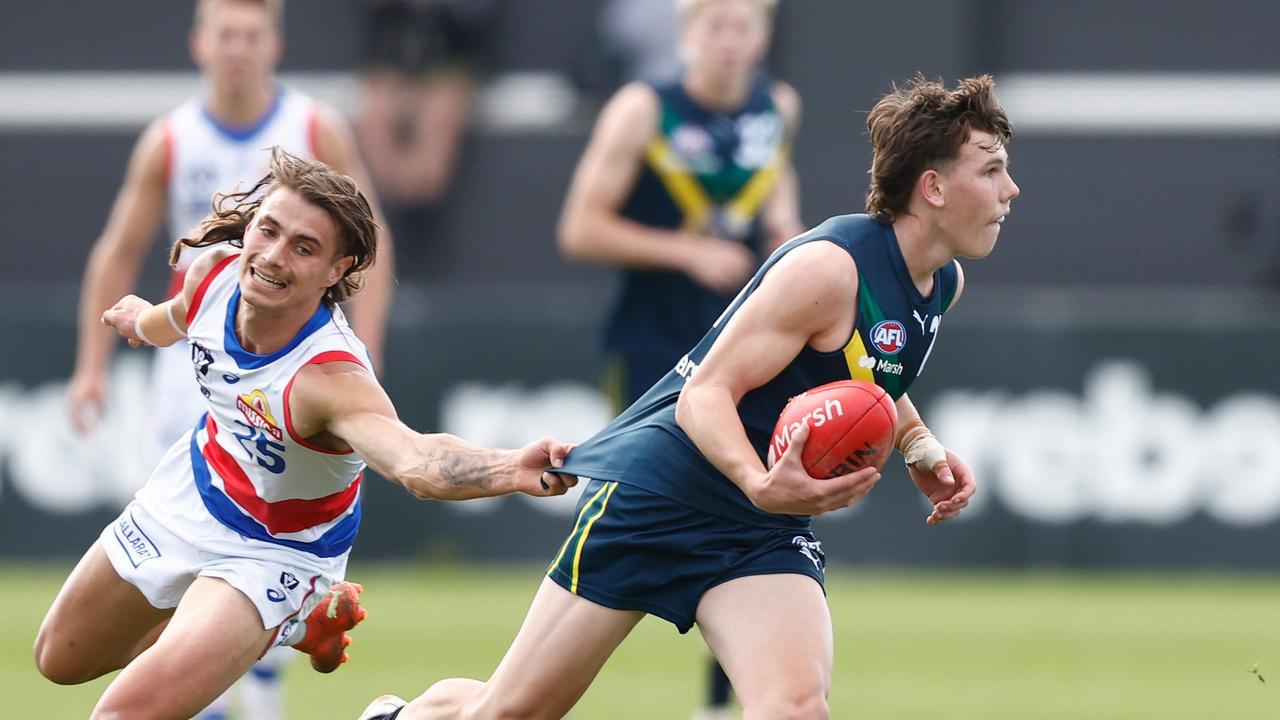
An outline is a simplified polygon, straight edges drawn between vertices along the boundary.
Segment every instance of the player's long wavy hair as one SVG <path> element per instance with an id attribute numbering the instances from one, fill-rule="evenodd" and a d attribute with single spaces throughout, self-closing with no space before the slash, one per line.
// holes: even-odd
<path id="1" fill-rule="evenodd" d="M 178 239 L 171 253 L 170 262 L 175 268 L 183 247 L 196 248 L 225 243 L 242 248 L 244 234 L 264 199 L 278 188 L 287 188 L 326 211 L 338 226 L 342 243 L 340 255 L 353 257 L 353 263 L 341 279 L 326 291 L 323 302 L 331 306 L 352 296 L 360 289 L 364 271 L 375 263 L 377 248 L 377 226 L 370 205 L 351 178 L 318 161 L 304 159 L 273 146 L 268 174 L 247 190 L 213 196 L 213 211 L 190 236 Z"/>
<path id="2" fill-rule="evenodd" d="M 870 188 L 866 200 L 866 212 L 880 222 L 887 223 L 906 213 L 915 183 L 923 172 L 931 168 L 941 169 L 957 158 L 971 131 L 976 129 L 994 135 L 1000 143 L 1008 143 L 1013 135 L 1012 125 L 995 95 L 993 78 L 987 75 L 961 80 L 955 90 L 947 90 L 941 82 L 930 81 L 919 74 L 902 88 L 896 87 L 878 101 L 868 115 L 866 121 L 873 151 Z"/>

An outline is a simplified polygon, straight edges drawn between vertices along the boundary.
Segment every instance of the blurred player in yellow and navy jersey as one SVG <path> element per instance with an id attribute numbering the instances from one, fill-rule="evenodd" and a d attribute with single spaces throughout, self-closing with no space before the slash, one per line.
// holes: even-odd
<path id="1" fill-rule="evenodd" d="M 618 412 L 632 404 L 694 346 L 769 252 L 804 229 L 799 218 L 797 184 L 789 153 L 799 124 L 800 98 L 791 86 L 768 78 L 761 68 L 770 40 L 775 0 L 668 0 L 678 4 L 683 68 L 678 77 L 634 82 L 620 89 L 605 106 L 578 166 L 564 208 L 559 231 L 561 252 L 570 257 L 619 267 L 621 285 L 605 326 L 604 347 L 612 361 L 610 388 Z M 726 675 L 712 664 L 709 717 L 727 705 L 730 692 Z"/>
<path id="2" fill-rule="evenodd" d="M 107 224 L 89 256 L 80 302 L 77 356 L 69 393 L 72 422 L 81 433 L 91 431 L 101 417 L 107 394 L 107 372 L 115 336 L 98 319 L 115 300 L 131 291 L 162 219 L 170 242 L 193 229 L 210 213 L 212 195 L 252 183 L 265 174 L 271 145 L 317 159 L 353 177 L 362 188 L 370 188 L 348 127 L 338 114 L 301 93 L 278 84 L 274 73 L 283 52 L 283 0 L 197 0 L 189 43 L 192 57 L 202 74 L 203 92 L 151 123 L 138 139 Z M 154 401 L 146 439 L 152 462 L 197 421 L 205 405 L 192 374 L 188 349 L 183 343 L 155 350 L 153 364 Z M 365 291 L 353 307 L 353 323 L 379 362 L 386 317 L 391 297 L 392 248 L 388 234 L 380 231 L 380 261 L 369 271 Z M 289 654 L 274 654 L 258 664 L 241 685 L 244 711 L 261 720 L 281 720 L 283 707 L 276 660 Z M 182 274 L 198 254 L 187 247 L 179 262 L 169 294 L 181 288 Z M 205 716 L 211 720 L 225 715 L 222 701 Z"/>
<path id="3" fill-rule="evenodd" d="M 770 251 L 800 231 L 796 182 L 788 153 L 798 125 L 800 98 L 789 85 L 768 79 L 759 69 L 768 45 L 773 0 L 671 0 L 680 3 L 685 67 L 680 76 L 660 83 L 634 82 L 621 89 L 606 105 L 576 171 L 561 218 L 558 240 L 563 253 L 572 258 L 615 266 L 621 269 L 621 289 L 607 321 L 604 346 L 622 364 L 621 407 L 626 407 L 662 376 L 699 338 Z"/>

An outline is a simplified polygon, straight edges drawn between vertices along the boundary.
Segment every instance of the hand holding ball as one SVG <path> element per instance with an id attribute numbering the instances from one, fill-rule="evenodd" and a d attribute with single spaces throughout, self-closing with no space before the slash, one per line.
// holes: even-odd
<path id="1" fill-rule="evenodd" d="M 872 383 L 856 380 L 843 380 L 816 387 L 791 399 L 780 414 L 770 442 L 767 464 L 770 468 L 787 448 L 795 431 L 808 424 L 810 431 L 801 453 L 801 462 L 811 476 L 824 479 L 850 473 L 868 466 L 882 467 L 892 452 L 898 418 L 894 401 L 883 389 Z"/>

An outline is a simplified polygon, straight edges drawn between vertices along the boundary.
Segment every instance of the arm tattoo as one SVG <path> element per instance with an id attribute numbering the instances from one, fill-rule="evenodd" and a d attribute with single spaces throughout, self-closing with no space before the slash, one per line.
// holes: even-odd
<path id="1" fill-rule="evenodd" d="M 494 460 L 492 452 L 476 453 L 467 453 L 436 447 L 429 452 L 424 463 L 424 469 L 428 476 L 435 476 L 441 478 L 445 484 L 454 487 L 474 487 L 487 490 L 492 482 L 492 474 L 491 470 Z"/>

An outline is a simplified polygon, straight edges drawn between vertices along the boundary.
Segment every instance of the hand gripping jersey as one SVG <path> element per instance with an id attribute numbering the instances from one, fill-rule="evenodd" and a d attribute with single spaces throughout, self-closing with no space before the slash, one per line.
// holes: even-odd
<path id="1" fill-rule="evenodd" d="M 357 454 L 330 451 L 297 436 L 291 423 L 289 400 L 294 378 L 305 365 L 343 361 L 369 367 L 365 347 L 352 333 L 340 311 L 321 305 L 300 332 L 283 348 L 266 356 L 250 353 L 242 347 L 235 331 L 235 318 L 240 299 L 238 254 L 221 261 L 200 284 L 188 312 L 190 360 L 208 411 L 163 462 L 138 498 L 161 499 L 171 457 L 184 442 L 190 473 L 182 482 L 191 483 L 209 522 L 216 522 L 248 542 L 301 551 L 322 558 L 342 556 L 350 549 L 360 521 L 359 487 L 365 463 Z M 147 509 L 159 519 L 171 510 L 163 504 Z"/>
<path id="2" fill-rule="evenodd" d="M 742 107 L 725 113 L 708 110 L 689 97 L 679 81 L 653 87 L 661 102 L 659 128 L 645 149 L 645 160 L 632 192 L 619 214 L 649 227 L 700 233 L 739 242 L 760 256 L 764 245 L 760 214 L 790 156 L 785 124 L 771 97 L 767 78 L 759 75 Z M 726 306 L 731 298 L 704 287 L 681 272 L 629 268 L 622 271 L 620 286 L 605 332 L 605 348 L 612 352 L 663 352 L 675 359 L 692 347 Z"/>
<path id="3" fill-rule="evenodd" d="M 938 333 L 942 317 L 955 295 L 958 273 L 954 260 L 935 273 L 932 294 L 923 297 L 911 280 L 892 226 L 875 222 L 865 215 L 836 216 L 785 244 L 772 255 L 699 343 L 639 400 L 601 432 L 573 450 L 563 469 L 572 474 L 638 486 L 693 508 L 741 522 L 765 527 L 806 528 L 810 518 L 770 514 L 756 508 L 737 486 L 707 461 L 675 421 L 675 404 L 687 378 L 691 378 L 730 319 L 759 286 L 766 272 L 792 249 L 811 242 L 832 242 L 851 254 L 857 266 L 859 286 L 854 330 L 842 349 L 822 353 L 806 346 L 777 376 L 744 396 L 737 409 L 749 439 L 763 462 L 775 422 L 788 399 L 814 386 L 850 378 L 876 382 L 897 400 L 923 370 Z"/>

